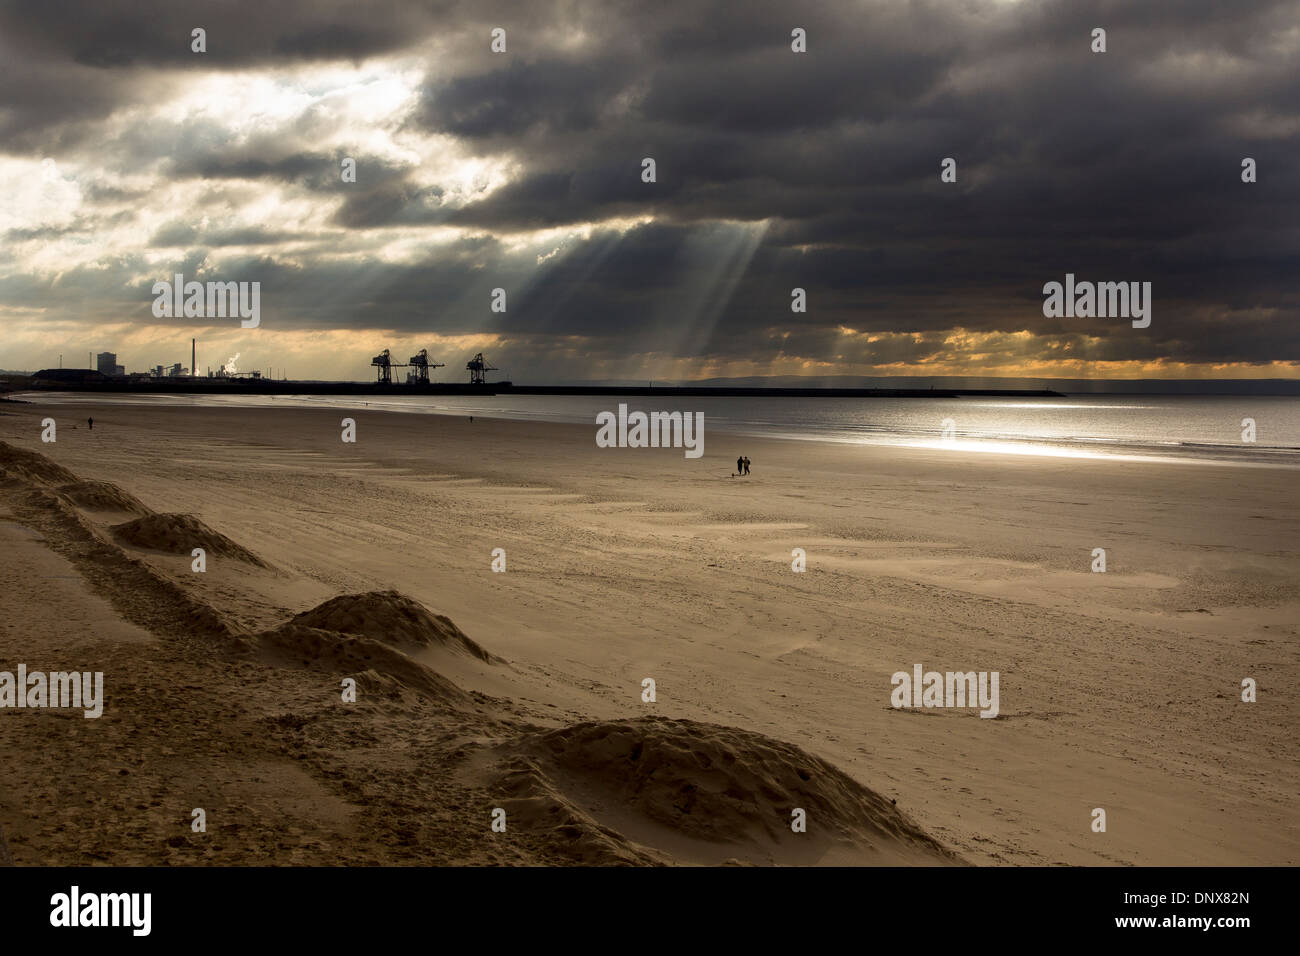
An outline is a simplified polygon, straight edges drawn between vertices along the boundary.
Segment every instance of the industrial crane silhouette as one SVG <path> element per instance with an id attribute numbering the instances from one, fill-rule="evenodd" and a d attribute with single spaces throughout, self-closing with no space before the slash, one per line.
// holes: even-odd
<path id="1" fill-rule="evenodd" d="M 470 385 L 486 385 L 486 372 L 498 370 L 497 368 L 489 365 L 485 359 L 483 353 L 479 352 L 473 359 L 468 362 L 466 367 L 470 374 Z"/>
<path id="2" fill-rule="evenodd" d="M 407 384 L 416 384 L 429 385 L 429 369 L 445 367 L 445 363 L 430 362 L 426 349 L 422 349 L 415 355 L 411 356 L 408 363 L 393 362 L 390 349 L 386 349 L 372 359 L 371 365 L 376 368 L 377 383 L 383 385 L 392 385 L 393 368 L 410 368 L 406 378 Z M 487 362 L 480 351 L 465 365 L 470 374 L 470 385 L 486 385 L 486 372 L 500 370 Z M 498 385 L 510 385 L 507 381 Z"/>
<path id="3" fill-rule="evenodd" d="M 409 359 L 409 365 L 414 370 L 408 373 L 407 380 L 408 384 L 429 384 L 429 370 L 432 368 L 445 367 L 445 363 L 430 362 L 427 355 L 427 349 L 423 349 Z"/>

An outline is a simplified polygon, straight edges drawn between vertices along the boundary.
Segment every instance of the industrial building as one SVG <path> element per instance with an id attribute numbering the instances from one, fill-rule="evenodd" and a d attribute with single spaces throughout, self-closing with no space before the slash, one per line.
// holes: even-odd
<path id="1" fill-rule="evenodd" d="M 108 352 L 100 352 L 96 357 L 96 367 L 98 372 L 103 375 L 109 377 L 124 377 L 126 373 L 125 367 L 117 363 L 117 357 L 116 353 Z"/>

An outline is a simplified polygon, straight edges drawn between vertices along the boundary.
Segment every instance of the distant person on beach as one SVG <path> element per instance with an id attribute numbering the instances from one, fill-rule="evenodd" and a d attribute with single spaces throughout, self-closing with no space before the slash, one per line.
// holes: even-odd
<path id="1" fill-rule="evenodd" d="M 744 475 L 744 461 L 743 457 L 738 457 L 737 462 L 737 469 L 736 471 L 737 475 Z"/>
<path id="2" fill-rule="evenodd" d="M 746 456 L 743 460 L 743 464 L 744 468 L 743 473 L 747 477 L 750 473 L 750 459 Z"/>
<path id="3" fill-rule="evenodd" d="M 91 418 L 88 418 L 88 426 L 90 430 L 93 430 L 93 417 L 89 417 Z"/>
<path id="4" fill-rule="evenodd" d="M 473 416 L 469 416 L 469 423 L 473 424 Z"/>

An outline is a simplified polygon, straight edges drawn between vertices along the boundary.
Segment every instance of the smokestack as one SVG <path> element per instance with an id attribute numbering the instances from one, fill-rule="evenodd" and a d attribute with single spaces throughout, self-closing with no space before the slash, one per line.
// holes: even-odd
<path id="1" fill-rule="evenodd" d="M 192 337 L 192 352 L 191 373 L 191 377 L 197 377 L 196 356 L 196 339 Z"/>

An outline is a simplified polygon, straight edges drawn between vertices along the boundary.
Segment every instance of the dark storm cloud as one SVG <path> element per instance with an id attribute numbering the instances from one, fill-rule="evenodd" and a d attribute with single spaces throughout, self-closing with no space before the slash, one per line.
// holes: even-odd
<path id="1" fill-rule="evenodd" d="M 283 243 L 314 238 L 309 234 L 297 232 L 271 230 L 253 227 L 222 229 L 198 229 L 188 222 L 174 221 L 159 229 L 151 238 L 149 244 L 154 247 L 182 247 L 200 244 L 214 247 L 237 246 L 273 246 Z"/>
<path id="2" fill-rule="evenodd" d="M 982 19 L 947 5 L 916 5 L 906 17 L 891 7 L 809 15 L 766 4 L 711 18 L 696 31 L 669 24 L 635 58 L 627 52 L 581 97 L 581 116 L 602 115 L 600 124 L 582 128 L 542 76 L 548 64 L 535 63 L 522 84 L 502 70 L 427 86 L 420 121 L 519 159 L 526 170 L 515 183 L 453 214 L 452 221 L 507 231 L 651 212 L 662 221 L 776 220 L 714 334 L 743 335 L 795 285 L 807 286 L 816 303 L 810 319 L 782 316 L 787 326 L 807 321 L 869 329 L 1053 329 L 1041 313 L 1041 285 L 1072 270 L 1082 278 L 1152 281 L 1161 318 L 1142 336 L 1120 323 L 1079 320 L 1075 327 L 1112 340 L 1118 357 L 1255 362 L 1298 355 L 1290 328 L 1300 302 L 1294 229 L 1297 194 L 1292 168 L 1300 74 L 1275 32 L 1298 24 L 1286 4 L 1190 4 L 1158 12 L 1141 5 L 1024 4 L 993 8 Z M 1267 304 L 1278 312 L 1246 334 L 1192 329 L 1186 310 L 1209 299 L 1228 311 Z M 1263 110 L 1277 117 L 1263 137 L 1230 133 L 1243 114 Z M 1241 184 L 1239 163 L 1248 154 L 1271 172 L 1268 182 Z M 788 27 L 807 26 L 811 53 L 789 54 Z M 940 158 L 958 158 L 959 184 L 938 182 Z M 641 156 L 657 159 L 659 182 L 649 186 L 639 181 Z M 1107 26 L 1109 53 L 1091 53 L 1090 31 Z M 573 63 L 554 64 L 558 90 L 576 73 Z M 568 298 L 604 305 L 602 291 L 590 288 Z M 796 261 L 779 253 L 782 246 L 816 249 Z"/>
<path id="3" fill-rule="evenodd" d="M 226 179 L 266 179 L 284 182 L 299 182 L 310 178 L 319 180 L 327 174 L 332 184 L 338 180 L 338 161 L 330 158 L 301 153 L 284 156 L 277 156 L 255 146 L 241 150 L 241 154 L 233 155 L 215 151 L 179 158 L 171 164 L 169 172 L 176 178 Z"/>
<path id="4" fill-rule="evenodd" d="M 431 225 L 446 221 L 448 213 L 441 206 L 442 190 L 436 187 L 418 185 L 407 180 L 389 177 L 372 186 L 365 186 L 348 192 L 346 200 L 341 204 L 332 219 L 333 223 L 350 229 L 361 230 L 377 226 L 418 225 Z M 369 183 L 369 169 L 365 180 Z"/>
<path id="5" fill-rule="evenodd" d="M 34 228 L 21 228 L 8 230 L 5 234 L 6 239 L 11 242 L 22 242 L 36 240 L 47 240 L 80 233 L 83 228 L 78 225 L 70 225 L 66 226 L 46 226 Z"/>
<path id="6" fill-rule="evenodd" d="M 141 200 L 148 195 L 148 191 L 143 189 L 126 189 L 102 183 L 91 183 L 83 191 L 83 200 L 90 204 L 111 204 Z"/>
<path id="7" fill-rule="evenodd" d="M 261 278 L 282 327 L 499 332 L 529 346 L 582 335 L 595 355 L 652 347 L 703 350 L 714 359 L 766 363 L 776 355 L 868 365 L 942 360 L 950 330 L 1037 334 L 999 343 L 1025 361 L 1082 356 L 1095 361 L 1263 362 L 1300 359 L 1300 246 L 1295 158 L 1300 141 L 1299 18 L 1291 1 L 1187 2 L 856 3 L 696 2 L 342 4 L 301 2 L 216 4 L 197 15 L 169 2 L 83 8 L 13 1 L 0 7 L 0 150 L 41 155 L 93 136 L 96 121 L 147 99 L 162 70 L 288 69 L 308 61 L 348 61 L 436 44 L 406 132 L 443 135 L 471 154 L 512 163 L 511 181 L 475 201 L 453 200 L 409 166 L 361 156 L 359 183 L 338 189 L 339 152 L 316 148 L 311 115 L 274 135 L 239 137 L 200 118 L 179 117 L 170 129 L 128 129 L 117 136 L 126 163 L 220 188 L 276 187 L 329 204 L 328 224 L 358 248 L 392 230 L 434 225 L 467 229 L 466 240 L 411 264 L 297 256 L 290 267 L 274 247 L 313 238 L 290 228 L 203 227 L 182 216 L 153 235 L 153 246 L 201 249 L 233 277 Z M 1155 297 L 1152 327 L 1138 331 L 1122 321 L 1043 318 L 1041 287 L 1069 272 L 1088 280 L 1151 281 Z M 61 299 L 90 283 L 139 282 L 128 261 L 64 278 L 62 288 L 11 278 L 0 295 Z M 596 224 L 589 234 L 523 253 L 514 240 L 535 229 Z M 512 294 L 508 319 L 486 311 L 487 294 L 500 285 Z M 217 254 L 230 245 L 261 245 L 263 256 L 230 261 Z M 207 28 L 210 54 L 189 53 L 189 29 Z M 508 54 L 488 52 L 489 29 L 508 29 Z M 790 313 L 790 288 L 807 289 L 809 313 Z M 1259 161 L 1259 183 L 1240 182 L 1242 156 Z M 957 158 L 958 183 L 940 183 L 940 159 Z M 791 53 L 790 30 L 807 29 L 809 53 Z M 1108 53 L 1090 52 L 1090 31 L 1107 28 Z M 601 222 L 646 217 L 655 222 L 619 231 Z M 658 182 L 641 183 L 641 159 L 656 159 Z M 129 200 L 98 183 L 89 201 Z M 37 227 L 9 235 L 36 240 Z"/>
<path id="8" fill-rule="evenodd" d="M 170 246 L 187 245 L 194 242 L 198 234 L 198 230 L 193 224 L 186 222 L 172 221 L 156 232 L 150 240 L 150 244 L 154 246 Z"/>
<path id="9" fill-rule="evenodd" d="M 38 0 L 3 0 L 0 4 L 0 151 L 39 149 L 48 153 L 82 143 L 94 132 L 87 124 L 107 118 L 117 109 L 155 97 L 167 70 L 206 71 L 288 66 L 294 63 L 360 59 L 404 49 L 432 29 L 429 11 L 420 5 L 387 0 L 358 4 L 335 0 L 299 0 L 271 3 L 254 0 L 193 5 L 164 1 L 49 3 Z M 191 31 L 198 26 L 207 31 L 207 53 L 192 52 Z"/>
<path id="10" fill-rule="evenodd" d="M 431 24 L 421 5 L 382 0 L 359 4 L 338 0 L 301 0 L 297 2 L 228 2 L 197 5 L 161 0 L 67 4 L 53 4 L 37 0 L 9 0 L 0 7 L 0 23 L 13 48 L 25 48 L 43 59 L 67 61 L 109 71 L 132 67 L 180 66 L 198 69 L 292 59 L 357 59 L 402 48 Z M 208 43 L 204 61 L 191 48 L 191 33 L 196 27 L 206 30 Z"/>
<path id="11" fill-rule="evenodd" d="M 630 62 L 619 59 L 596 59 L 590 62 L 570 62 L 558 58 L 529 62 L 514 61 L 495 71 L 455 77 L 436 89 L 426 88 L 416 123 L 461 137 L 499 139 L 519 137 L 572 134 L 591 130 L 598 126 L 610 104 L 609 90 L 617 90 L 637 77 Z"/>

